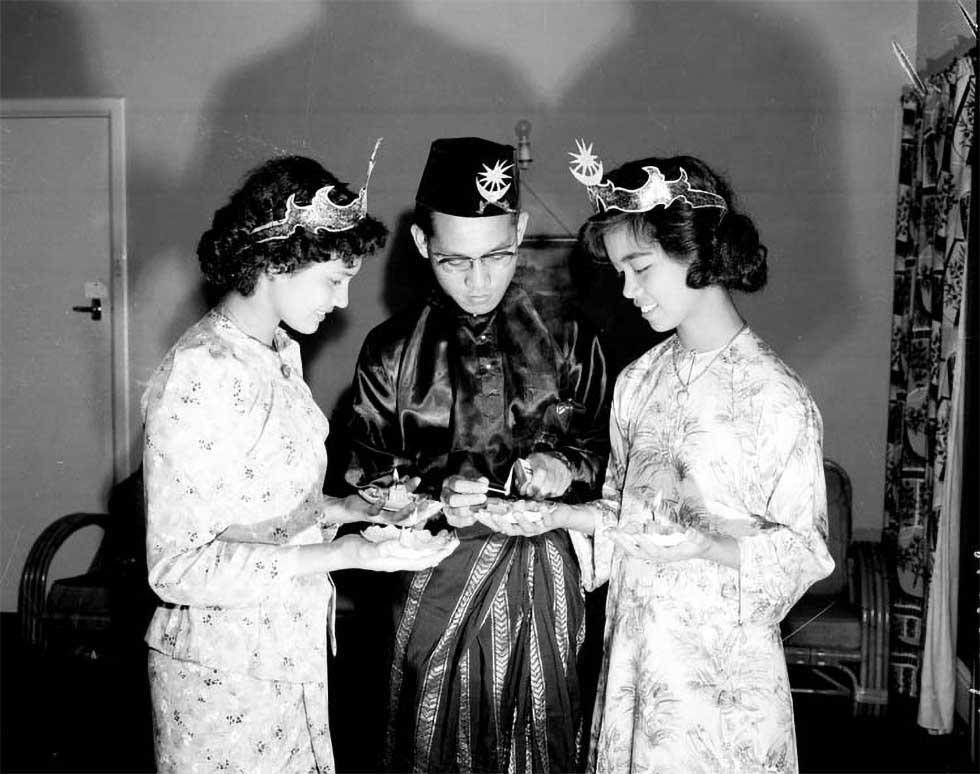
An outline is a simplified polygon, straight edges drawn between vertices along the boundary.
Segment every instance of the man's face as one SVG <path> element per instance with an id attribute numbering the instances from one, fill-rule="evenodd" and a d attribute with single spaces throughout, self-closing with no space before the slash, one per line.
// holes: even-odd
<path id="1" fill-rule="evenodd" d="M 412 226 L 412 234 L 420 254 L 429 260 L 437 281 L 447 295 L 451 297 L 461 309 L 470 314 L 486 314 L 498 306 L 516 270 L 518 247 L 523 238 L 527 222 L 527 213 L 520 213 L 516 218 L 509 214 L 488 217 L 468 218 L 434 212 L 432 218 L 433 234 L 429 237 L 417 226 Z"/>

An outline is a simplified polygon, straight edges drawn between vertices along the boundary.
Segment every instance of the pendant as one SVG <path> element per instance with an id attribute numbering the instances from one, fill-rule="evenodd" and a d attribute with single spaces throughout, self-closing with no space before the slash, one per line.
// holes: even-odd
<path id="1" fill-rule="evenodd" d="M 283 376 L 288 379 L 291 374 L 291 369 L 289 365 L 285 363 L 281 363 L 281 371 Z"/>
<path id="2" fill-rule="evenodd" d="M 688 398 L 688 390 L 686 387 L 682 387 L 678 392 L 676 397 L 678 405 L 683 407 L 686 403 Z"/>

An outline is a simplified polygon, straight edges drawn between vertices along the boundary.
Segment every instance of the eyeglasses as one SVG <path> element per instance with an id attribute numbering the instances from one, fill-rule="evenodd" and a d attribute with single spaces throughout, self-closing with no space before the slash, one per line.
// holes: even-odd
<path id="1" fill-rule="evenodd" d="M 440 268 L 453 273 L 464 273 L 469 271 L 478 261 L 482 263 L 484 267 L 491 270 L 503 268 L 509 265 L 516 257 L 516 252 L 508 251 L 487 254 L 477 258 L 457 257 L 438 258 L 437 263 Z"/>

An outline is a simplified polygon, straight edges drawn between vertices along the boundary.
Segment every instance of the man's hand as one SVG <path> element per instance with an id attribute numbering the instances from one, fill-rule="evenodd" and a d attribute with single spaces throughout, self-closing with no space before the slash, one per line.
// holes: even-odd
<path id="1" fill-rule="evenodd" d="M 507 513 L 498 514 L 489 510 L 485 510 L 477 514 L 477 520 L 489 527 L 495 531 L 512 536 L 531 537 L 568 526 L 567 521 L 567 506 L 559 506 L 545 507 L 538 511 L 527 511 L 516 509 Z"/>
<path id="2" fill-rule="evenodd" d="M 530 455 L 527 459 L 531 469 L 530 477 L 519 487 L 519 492 L 522 496 L 537 499 L 560 497 L 565 494 L 572 482 L 572 472 L 565 463 L 556 457 L 545 452 L 537 452 Z"/>
<path id="3" fill-rule="evenodd" d="M 470 509 L 470 506 L 479 506 L 485 504 L 488 484 L 488 480 L 484 477 L 473 479 L 458 475 L 454 475 L 446 478 L 443 482 L 441 497 L 444 506 L 443 511 L 447 518 L 448 523 L 454 527 L 459 528 L 470 526 L 477 521 Z"/>

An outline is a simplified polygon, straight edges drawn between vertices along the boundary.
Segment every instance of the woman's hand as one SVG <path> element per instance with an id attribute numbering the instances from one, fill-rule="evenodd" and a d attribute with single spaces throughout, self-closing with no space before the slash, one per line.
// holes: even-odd
<path id="1" fill-rule="evenodd" d="M 705 559 L 734 568 L 739 568 L 740 552 L 737 542 L 733 538 L 710 536 L 698 530 L 689 527 L 683 534 L 683 540 L 673 545 L 662 545 L 652 533 L 627 532 L 619 528 L 609 528 L 608 533 L 609 538 L 628 555 L 641 560 L 656 563 L 669 563 L 694 559 Z"/>
<path id="2" fill-rule="evenodd" d="M 418 504 L 411 503 L 397 511 L 383 510 L 375 516 L 366 518 L 366 521 L 383 525 L 396 525 L 412 526 L 416 524 L 416 518 L 419 525 L 424 524 L 428 517 L 423 518 L 419 511 Z"/>
<path id="3" fill-rule="evenodd" d="M 383 499 L 379 501 L 370 500 L 357 493 L 341 498 L 324 497 L 327 504 L 324 510 L 324 521 L 329 524 L 340 524 L 360 522 L 367 522 L 385 524 L 399 524 L 412 518 L 415 514 L 415 503 L 410 503 L 398 511 L 387 511 L 383 509 Z M 420 479 L 413 478 L 406 481 L 406 488 L 410 493 L 417 487 Z"/>
<path id="4" fill-rule="evenodd" d="M 351 567 L 383 572 L 406 571 L 416 571 L 435 566 L 455 550 L 459 541 L 455 539 L 429 546 L 417 547 L 404 546 L 399 540 L 389 540 L 375 543 L 366 539 L 359 535 L 347 535 L 333 542 L 339 548 L 350 549 L 354 552 Z"/>
<path id="5" fill-rule="evenodd" d="M 329 498 L 333 500 L 328 507 L 325 517 L 325 521 L 336 524 L 351 523 L 363 521 L 375 521 L 382 511 L 381 503 L 372 503 L 355 493 L 342 498 Z"/>
<path id="6" fill-rule="evenodd" d="M 627 532 L 620 528 L 609 528 L 608 533 L 611 540 L 629 556 L 645 561 L 659 563 L 668 563 L 703 557 L 708 551 L 711 539 L 702 532 L 692 528 L 683 532 L 683 540 L 673 545 L 661 545 L 653 535 L 640 532 Z"/>
<path id="7" fill-rule="evenodd" d="M 530 455 L 527 459 L 530 469 L 530 474 L 526 480 L 520 484 L 518 491 L 522 496 L 537 499 L 560 497 L 565 494 L 572 482 L 572 472 L 564 462 L 558 458 L 545 452 L 537 452 Z"/>

